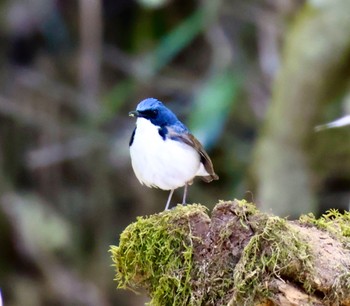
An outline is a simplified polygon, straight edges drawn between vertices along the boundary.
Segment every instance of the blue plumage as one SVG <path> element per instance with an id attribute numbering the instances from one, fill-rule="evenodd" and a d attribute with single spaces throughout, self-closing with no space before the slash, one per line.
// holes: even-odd
<path id="1" fill-rule="evenodd" d="M 209 157 L 197 139 L 191 134 L 186 126 L 177 118 L 175 114 L 156 99 L 152 98 L 148 98 L 140 102 L 135 111 L 129 112 L 130 116 L 137 117 L 136 126 L 133 132 L 129 143 L 132 165 L 136 176 L 141 183 L 149 187 L 156 187 L 165 190 L 170 190 L 169 197 L 165 208 L 167 210 L 173 193 L 175 189 L 180 187 L 185 186 L 183 201 L 185 204 L 188 184 L 191 184 L 195 176 L 200 176 L 204 181 L 209 182 L 218 178 L 214 171 L 212 163 Z"/>
<path id="2" fill-rule="evenodd" d="M 152 98 L 148 98 L 139 103 L 136 110 L 140 114 L 139 116 L 150 120 L 152 124 L 161 127 L 171 126 L 175 128 L 179 133 L 188 132 L 187 128 L 176 116 L 171 110 L 164 106 L 164 104 L 156 99 Z"/>

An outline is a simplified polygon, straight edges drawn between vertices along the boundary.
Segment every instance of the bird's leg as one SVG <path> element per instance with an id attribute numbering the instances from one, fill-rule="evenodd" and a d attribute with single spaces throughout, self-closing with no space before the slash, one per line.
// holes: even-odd
<path id="1" fill-rule="evenodd" d="M 186 204 L 186 200 L 188 188 L 188 183 L 186 183 L 184 187 L 184 191 L 182 204 L 185 205 Z"/>
<path id="2" fill-rule="evenodd" d="M 174 191 L 174 188 L 172 191 L 171 189 L 169 195 L 165 208 L 165 210 L 168 210 L 169 205 Z"/>

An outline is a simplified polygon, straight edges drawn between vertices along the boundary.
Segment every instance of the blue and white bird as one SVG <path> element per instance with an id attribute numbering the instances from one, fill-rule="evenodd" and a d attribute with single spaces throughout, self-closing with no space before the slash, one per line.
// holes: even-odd
<path id="1" fill-rule="evenodd" d="M 191 134 L 186 126 L 177 118 L 175 114 L 156 99 L 152 98 L 147 98 L 139 103 L 135 111 L 131 111 L 129 115 L 137 118 L 136 122 L 136 126 L 133 132 L 129 143 L 132 166 L 136 176 L 142 185 L 159 188 L 163 190 L 171 190 L 164 210 L 168 210 L 169 206 L 174 190 L 184 186 L 183 205 L 186 201 L 188 185 L 192 184 L 194 177 L 199 176 L 206 182 L 210 182 L 219 178 L 215 172 L 210 158 L 198 140 Z"/>

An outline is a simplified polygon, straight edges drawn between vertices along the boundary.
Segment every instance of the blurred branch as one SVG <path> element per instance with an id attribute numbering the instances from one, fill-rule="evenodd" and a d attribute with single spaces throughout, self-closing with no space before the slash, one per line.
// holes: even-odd
<path id="1" fill-rule="evenodd" d="M 193 86 L 192 80 L 184 79 L 185 78 L 171 77 L 163 74 L 161 75 L 158 74 L 152 75 L 152 71 L 150 67 L 146 67 L 141 58 L 138 57 L 136 58 L 126 54 L 119 49 L 115 47 L 110 45 L 105 45 L 103 51 L 103 61 L 111 67 L 126 74 L 128 76 L 133 78 L 141 83 L 149 83 L 154 82 L 157 86 L 158 91 L 167 91 L 176 89 L 180 88 L 184 91 L 188 91 L 192 90 Z M 150 76 L 147 78 L 143 77 L 146 75 Z M 141 70 L 144 73 L 140 73 Z"/>
<path id="2" fill-rule="evenodd" d="M 72 139 L 63 144 L 55 144 L 34 150 L 30 151 L 27 157 L 27 163 L 30 168 L 37 168 L 44 167 L 63 162 L 68 160 L 77 158 L 87 154 L 100 145 L 101 144 L 97 143 L 95 138 L 87 137 L 81 137 L 74 139 Z"/>
<path id="3" fill-rule="evenodd" d="M 25 87 L 39 93 L 46 98 L 49 98 L 48 102 L 58 102 L 66 105 L 75 109 L 79 108 L 80 98 L 78 91 L 73 88 L 46 75 L 41 71 L 33 69 L 25 68 L 21 68 L 16 74 L 16 82 Z"/>
<path id="4" fill-rule="evenodd" d="M 80 65 L 80 83 L 82 95 L 81 98 L 82 104 L 84 104 L 86 113 L 90 115 L 99 110 L 98 100 L 99 94 L 100 78 L 102 39 L 102 5 L 101 1 L 91 0 L 80 0 L 80 33 L 81 39 L 80 54 L 81 58 Z"/>
<path id="5" fill-rule="evenodd" d="M 4 115 L 12 118 L 33 127 L 41 128 L 47 130 L 60 130 L 64 132 L 64 134 L 71 135 L 81 135 L 86 134 L 86 130 L 78 125 L 66 123 L 63 124 L 59 122 L 49 114 L 43 111 L 41 111 L 27 103 L 23 103 L 16 101 L 8 99 L 0 95 L 0 113 Z M 95 133 L 100 134 L 96 130 Z"/>
<path id="6" fill-rule="evenodd" d="M 108 64 L 129 76 L 131 76 L 135 78 L 135 79 L 139 79 L 139 76 L 138 71 L 141 64 L 140 61 L 133 57 L 123 52 L 119 49 L 114 46 L 110 45 L 105 45 L 103 48 L 103 60 Z"/>
<path id="7" fill-rule="evenodd" d="M 249 22 L 255 25 L 257 30 L 258 44 L 259 51 L 258 53 L 261 69 L 269 79 L 268 81 L 272 80 L 279 65 L 279 41 L 283 36 L 285 32 L 286 22 L 285 14 L 280 14 L 273 10 L 265 8 L 262 4 L 257 5 L 253 3 L 248 3 L 237 2 L 233 5 L 226 2 L 225 6 L 222 10 L 222 15 L 225 17 L 235 18 L 244 22 Z"/>
<path id="8" fill-rule="evenodd" d="M 224 70 L 228 67 L 232 65 L 233 61 L 234 55 L 232 43 L 229 38 L 226 34 L 223 27 L 220 23 L 216 23 L 212 25 L 214 26 L 209 27 L 205 34 L 208 42 L 211 46 L 212 57 L 211 66 L 210 68 L 212 73 L 219 73 Z M 216 47 L 220 45 L 220 48 Z"/>
<path id="9" fill-rule="evenodd" d="M 0 97 L 0 113 L 26 123 L 32 126 L 36 126 L 48 129 L 58 128 L 58 124 L 55 122 L 44 113 L 37 110 L 31 109 L 29 107 L 25 107 L 24 105 L 1 96 Z"/>
<path id="10" fill-rule="evenodd" d="M 232 2 L 224 2 L 221 12 L 224 17 L 233 17 L 236 19 L 241 20 L 246 22 L 248 21 L 254 23 L 259 22 L 257 21 L 263 19 L 267 22 L 271 22 L 270 21 L 275 19 L 276 15 L 271 12 L 271 10 L 264 9 L 263 7 L 255 4 L 249 3 L 244 3 L 240 1 L 235 1 L 233 6 Z"/>
<path id="11" fill-rule="evenodd" d="M 77 125 L 67 125 L 67 122 L 63 125 L 56 121 L 50 116 L 44 112 L 41 112 L 36 109 L 28 107 L 24 107 L 24 105 L 0 96 L 0 113 L 13 118 L 18 121 L 23 122 L 31 126 L 47 130 L 61 130 L 67 135 L 85 135 L 69 140 L 63 144 L 62 143 L 44 146 L 38 149 L 33 150 L 28 153 L 27 160 L 28 166 L 31 168 L 37 168 L 49 166 L 58 163 L 83 156 L 88 154 L 95 148 L 109 143 L 110 137 L 103 132 L 96 130 L 87 131 L 87 130 Z"/>

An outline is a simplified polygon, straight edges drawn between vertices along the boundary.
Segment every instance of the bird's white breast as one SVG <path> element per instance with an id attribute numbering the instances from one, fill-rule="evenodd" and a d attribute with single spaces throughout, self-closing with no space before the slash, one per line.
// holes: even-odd
<path id="1" fill-rule="evenodd" d="M 182 186 L 191 181 L 200 169 L 200 157 L 197 151 L 191 147 L 179 141 L 168 139 L 163 140 L 158 131 L 158 127 L 152 124 L 150 121 L 143 118 L 138 118 L 136 124 L 136 129 L 133 142 L 130 148 L 131 161 L 136 176 L 141 183 L 151 187 L 157 187 L 166 190 L 175 189 Z"/>

